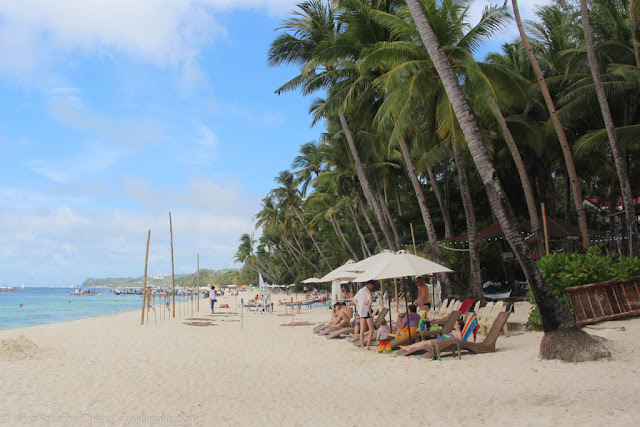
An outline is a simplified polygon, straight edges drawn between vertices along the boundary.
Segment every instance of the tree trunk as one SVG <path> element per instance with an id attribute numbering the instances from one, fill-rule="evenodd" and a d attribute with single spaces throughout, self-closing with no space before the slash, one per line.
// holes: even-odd
<path id="1" fill-rule="evenodd" d="M 320 270 L 304 253 L 304 251 L 299 250 L 294 246 L 285 238 L 283 238 L 285 242 L 289 245 L 294 252 L 298 251 L 299 255 L 310 264 L 313 269 L 319 274 L 322 274 Z"/>
<path id="2" fill-rule="evenodd" d="M 600 75 L 590 23 L 586 0 L 580 0 L 581 5 L 582 25 L 585 37 L 588 58 L 601 111 L 610 144 L 613 157 L 617 171 L 625 215 L 630 252 L 629 256 L 634 257 L 634 241 L 636 240 L 635 209 L 627 167 L 627 165 L 617 139 L 615 128 Z"/>
<path id="3" fill-rule="evenodd" d="M 300 212 L 296 209 L 294 209 L 294 214 L 295 212 L 296 217 L 301 224 L 312 241 L 315 247 L 322 259 L 326 263 L 330 270 L 333 270 L 333 268 L 330 264 L 326 257 L 324 255 L 317 242 L 308 228 L 301 218 Z"/>
<path id="4" fill-rule="evenodd" d="M 395 192 L 397 207 L 399 216 L 402 217 L 403 215 L 402 206 L 401 208 L 400 198 L 399 194 L 398 187 L 395 187 Z"/>
<path id="5" fill-rule="evenodd" d="M 582 195 L 574 162 L 572 153 L 562 125 L 557 115 L 557 112 L 552 98 L 541 70 L 533 52 L 521 20 L 518 8 L 517 0 L 512 0 L 512 4 L 517 25 L 522 40 L 529 59 L 536 75 L 555 130 L 563 152 L 565 162 L 570 179 L 573 197 L 578 219 L 578 224 L 580 229 L 582 244 L 586 251 L 589 246 L 589 239 L 587 222 L 583 204 Z"/>
<path id="6" fill-rule="evenodd" d="M 342 240 L 347 248 L 350 252 L 354 258 L 355 261 L 359 261 L 359 259 L 347 240 L 338 223 L 334 216 L 335 215 L 330 215 L 330 219 L 333 224 L 338 235 Z"/>
<path id="7" fill-rule="evenodd" d="M 474 211 L 465 168 L 464 159 L 460 150 L 457 144 L 453 142 L 452 146 L 454 157 L 458 172 L 458 177 L 467 226 L 470 262 L 470 284 L 469 282 L 470 296 L 474 299 L 480 301 L 484 299 L 484 295 L 481 280 L 480 258 L 477 225 Z"/>
<path id="8" fill-rule="evenodd" d="M 372 209 L 379 225 L 387 241 L 389 248 L 393 251 L 397 251 L 397 246 L 394 241 L 392 233 L 388 225 L 384 219 L 382 210 L 375 197 L 365 173 L 364 169 L 351 132 L 348 125 L 346 117 L 341 111 L 339 114 L 341 124 L 351 152 L 353 157 L 359 182 L 360 182 L 364 195 L 369 205 Z"/>
<path id="9" fill-rule="evenodd" d="M 379 185 L 377 190 L 383 212 L 390 227 L 391 228 L 396 246 L 397 247 L 399 246 L 400 240 L 398 231 L 390 211 L 381 191 L 380 190 Z"/>
<path id="10" fill-rule="evenodd" d="M 532 185 L 527 172 L 526 167 L 517 147 L 517 145 L 507 125 L 507 123 L 501 111 L 497 105 L 493 104 L 492 107 L 501 127 L 504 137 L 517 169 L 521 182 L 529 214 L 532 231 L 536 239 L 538 253 L 541 257 L 545 253 L 544 238 L 538 214 Z"/>
<path id="11" fill-rule="evenodd" d="M 362 195 L 358 191 L 358 199 L 361 210 L 366 221 L 371 231 L 375 241 L 377 247 L 380 252 L 383 250 L 378 234 L 370 218 L 366 208 L 366 205 L 362 199 Z"/>
<path id="12" fill-rule="evenodd" d="M 453 238 L 453 227 L 447 204 L 444 199 L 440 186 L 437 180 L 432 166 L 428 166 L 427 170 L 429 178 L 429 183 L 432 189 L 437 200 L 443 217 L 444 225 L 444 238 Z"/>
<path id="13" fill-rule="evenodd" d="M 632 40 L 634 47 L 634 53 L 636 62 L 636 66 L 640 68 L 640 40 L 638 26 L 638 21 L 640 17 L 640 0 L 629 0 L 629 12 L 630 18 L 632 25 Z"/>
<path id="14" fill-rule="evenodd" d="M 476 166 L 483 181 L 492 209 L 496 216 L 509 243 L 517 257 L 530 286 L 538 306 L 542 325 L 545 332 L 560 330 L 581 331 L 575 328 L 575 320 L 565 305 L 554 298 L 529 252 L 517 226 L 517 221 L 482 139 L 478 125 L 446 54 L 444 53 L 430 24 L 426 17 L 419 0 L 406 0 L 423 42 L 442 82 L 466 139 Z M 541 346 L 541 351 L 563 342 L 549 338 L 550 345 Z M 566 352 L 552 356 L 571 361 L 571 355 Z"/>
<path id="15" fill-rule="evenodd" d="M 356 214 L 350 202 L 348 206 L 351 213 L 355 227 L 361 241 L 363 248 L 363 258 L 369 257 L 372 255 L 370 251 L 369 250 L 366 240 L 358 224 Z M 366 254 L 365 252 L 366 249 Z"/>

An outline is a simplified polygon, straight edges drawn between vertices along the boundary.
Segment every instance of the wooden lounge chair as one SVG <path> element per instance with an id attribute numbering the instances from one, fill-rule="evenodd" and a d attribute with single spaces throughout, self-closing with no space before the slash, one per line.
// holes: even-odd
<path id="1" fill-rule="evenodd" d="M 406 346 L 396 352 L 396 355 L 401 356 L 409 355 L 420 351 L 427 350 L 433 345 L 427 341 L 436 338 L 438 334 L 447 334 L 452 331 L 455 323 L 459 318 L 462 313 L 458 311 L 453 311 L 442 329 L 437 331 L 418 331 L 417 335 L 421 338 L 421 342 L 417 342 Z M 391 341 L 391 347 L 404 345 L 404 343 L 409 344 L 407 336 L 398 340 Z M 394 341 L 398 341 L 398 343 L 394 343 Z M 414 337 L 412 336 L 412 342 Z M 438 341 L 444 341 L 443 339 Z"/>
<path id="2" fill-rule="evenodd" d="M 328 339 L 332 339 L 340 337 L 347 334 L 354 333 L 355 329 L 355 325 L 333 331 L 325 336 Z M 381 321 L 388 312 L 388 308 L 383 307 L 374 321 L 374 329 L 377 329 L 379 326 Z M 352 342 L 354 341 L 349 341 Z"/>
<path id="3" fill-rule="evenodd" d="M 476 353 L 484 353 L 495 352 L 495 346 L 498 336 L 505 325 L 510 314 L 510 310 L 506 312 L 500 312 L 497 316 L 487 335 L 483 341 L 479 342 L 460 342 L 461 349 Z"/>

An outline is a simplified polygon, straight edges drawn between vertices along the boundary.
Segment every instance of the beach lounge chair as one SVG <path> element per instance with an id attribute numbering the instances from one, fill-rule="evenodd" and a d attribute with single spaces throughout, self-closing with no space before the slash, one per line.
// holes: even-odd
<path id="1" fill-rule="evenodd" d="M 482 353 L 495 352 L 495 346 L 498 336 L 505 325 L 510 314 L 510 311 L 505 312 L 501 311 L 497 316 L 487 335 L 483 341 L 475 343 L 476 342 L 461 342 L 461 350 L 467 350 L 474 353 Z"/>
<path id="2" fill-rule="evenodd" d="M 498 314 L 504 309 L 504 305 L 503 301 L 497 301 L 489 312 L 485 311 L 485 316 L 479 320 L 480 333 L 487 336 L 487 332 L 491 326 L 494 322 Z"/>
<path id="3" fill-rule="evenodd" d="M 355 325 L 346 327 L 332 332 L 326 335 L 326 339 L 332 339 L 336 338 L 353 333 L 354 333 L 355 329 Z M 380 322 L 388 312 L 388 308 L 383 307 L 374 321 L 374 329 L 378 329 Z"/>
<path id="4" fill-rule="evenodd" d="M 381 321 L 389 311 L 388 309 L 383 307 L 374 321 L 374 338 L 372 338 L 372 343 L 376 341 L 375 336 L 375 331 L 379 328 Z M 348 340 L 353 343 L 356 347 L 360 347 L 359 336 L 353 336 L 355 337 L 350 337 Z M 365 337 L 367 333 L 368 332 L 365 332 Z"/>
<path id="5" fill-rule="evenodd" d="M 453 311 L 442 328 L 442 329 L 435 331 L 417 331 L 417 334 L 420 339 L 420 342 L 413 343 L 409 343 L 408 337 L 403 337 L 403 338 L 391 341 L 391 347 L 394 349 L 400 346 L 406 346 L 396 352 L 396 355 L 400 356 L 409 355 L 427 349 L 432 346 L 427 342 L 436 338 L 440 334 L 447 334 L 452 331 L 455 323 L 459 318 L 461 314 L 459 311 Z M 414 341 L 414 336 L 412 332 L 412 341 Z"/>

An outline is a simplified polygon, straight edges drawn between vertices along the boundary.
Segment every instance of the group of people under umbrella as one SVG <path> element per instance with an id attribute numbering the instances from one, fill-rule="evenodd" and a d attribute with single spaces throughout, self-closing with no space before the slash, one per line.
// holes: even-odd
<path id="1" fill-rule="evenodd" d="M 392 279 L 452 272 L 452 270 L 426 259 L 404 251 L 393 252 L 389 251 L 384 251 L 378 254 L 358 262 L 350 261 L 321 278 L 311 278 L 302 282 L 307 283 L 317 283 L 332 282 L 332 298 L 335 304 L 339 298 L 341 281 L 346 281 L 365 284 L 353 298 L 355 302 L 360 320 L 359 329 L 360 346 L 368 348 L 374 333 L 372 302 L 373 298 L 372 292 L 375 288 L 378 280 Z M 430 306 L 429 292 L 421 277 L 417 278 L 418 291 L 418 298 L 415 305 L 409 306 L 408 293 L 405 288 L 405 301 L 407 313 L 405 320 L 407 328 L 402 332 L 408 334 L 408 342 L 411 343 L 411 332 L 413 323 L 417 323 L 419 319 L 412 319 L 411 315 L 416 316 L 416 308 L 429 310 Z M 365 330 L 368 335 L 365 340 Z"/>

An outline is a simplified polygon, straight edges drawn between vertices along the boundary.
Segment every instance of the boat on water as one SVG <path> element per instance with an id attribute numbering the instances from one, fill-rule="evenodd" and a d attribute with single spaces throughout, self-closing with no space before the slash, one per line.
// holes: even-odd
<path id="1" fill-rule="evenodd" d="M 142 295 L 142 288 L 140 287 L 123 287 L 121 288 L 116 288 L 113 292 L 117 295 Z"/>
<path id="2" fill-rule="evenodd" d="M 488 293 L 484 293 L 484 297 L 487 299 L 498 300 L 505 299 L 510 297 L 512 291 L 507 291 L 509 292 Z"/>
<path id="3" fill-rule="evenodd" d="M 72 295 L 100 295 L 101 293 L 99 290 L 86 288 L 78 288 L 69 294 Z"/>
<path id="4" fill-rule="evenodd" d="M 0 286 L 0 292 L 17 292 L 20 290 L 13 288 L 15 287 L 5 286 Z"/>

